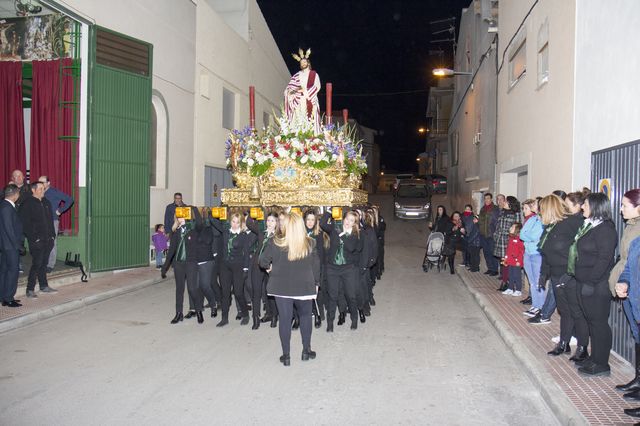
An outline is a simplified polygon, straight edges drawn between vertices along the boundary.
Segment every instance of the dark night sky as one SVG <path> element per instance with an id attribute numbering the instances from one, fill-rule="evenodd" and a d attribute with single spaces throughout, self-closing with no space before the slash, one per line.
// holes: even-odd
<path id="1" fill-rule="evenodd" d="M 377 141 L 381 147 L 381 164 L 388 169 L 414 171 L 416 167 L 415 157 L 424 150 L 424 140 L 416 130 L 427 122 L 424 118 L 428 96 L 428 92 L 391 96 L 336 96 L 340 94 L 363 94 L 407 91 L 427 88 L 434 83 L 430 70 L 438 66 L 452 66 L 451 45 L 429 43 L 434 40 L 447 38 L 448 33 L 432 36 L 431 32 L 446 27 L 432 26 L 428 22 L 454 16 L 458 25 L 461 9 L 470 5 L 470 0 L 257 0 L 270 29 L 291 72 L 297 71 L 298 63 L 289 55 L 300 47 L 312 49 L 312 66 L 320 76 L 323 86 L 320 98 L 324 110 L 324 84 L 332 81 L 334 89 L 333 110 L 348 108 L 351 116 L 364 125 L 385 132 Z M 429 55 L 429 51 L 437 50 L 439 45 L 445 52 L 444 58 Z"/>

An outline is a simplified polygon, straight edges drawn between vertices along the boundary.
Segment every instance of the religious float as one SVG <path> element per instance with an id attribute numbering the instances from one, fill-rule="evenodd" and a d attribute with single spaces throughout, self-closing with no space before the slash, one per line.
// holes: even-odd
<path id="1" fill-rule="evenodd" d="M 223 189 L 221 198 L 224 205 L 231 207 L 251 207 L 352 206 L 367 204 L 367 192 L 361 189 L 362 175 L 368 170 L 360 143 L 355 138 L 355 130 L 348 126 L 348 112 L 343 109 L 343 125 L 332 123 L 331 99 L 332 89 L 330 82 L 326 86 L 326 111 L 324 124 L 321 120 L 317 95 L 321 86 L 319 76 L 311 69 L 309 59 L 310 50 L 300 51 L 294 57 L 300 64 L 301 70 L 292 77 L 284 93 L 284 106 L 275 125 L 259 131 L 255 127 L 255 89 L 250 87 L 250 125 L 242 130 L 232 130 L 226 143 L 226 154 L 227 166 L 232 172 L 235 188 Z"/>

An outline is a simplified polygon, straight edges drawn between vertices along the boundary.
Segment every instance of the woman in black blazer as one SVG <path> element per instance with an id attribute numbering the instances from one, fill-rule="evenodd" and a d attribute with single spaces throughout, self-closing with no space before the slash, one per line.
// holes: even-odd
<path id="1" fill-rule="evenodd" d="M 315 318 L 315 328 L 320 328 L 323 320 L 327 296 L 326 293 L 326 250 L 329 242 L 327 234 L 320 229 L 317 211 L 313 209 L 309 209 L 304 212 L 303 217 L 306 231 L 308 236 L 314 239 L 316 244 L 316 249 L 320 259 L 320 279 L 317 299 L 317 303 L 313 305 Z"/>
<path id="2" fill-rule="evenodd" d="M 608 321 L 611 297 L 608 282 L 609 274 L 614 264 L 614 258 L 618 237 L 612 218 L 610 201 L 604 193 L 593 193 L 588 196 L 583 205 L 585 221 L 576 236 L 574 255 L 570 251 L 568 268 L 570 273 L 574 272 L 578 287 L 578 294 L 588 325 L 591 342 L 591 356 L 580 364 L 579 373 L 590 376 L 609 375 L 610 369 L 608 361 L 612 343 L 612 334 Z"/>
<path id="3" fill-rule="evenodd" d="M 312 319 L 311 319 L 313 299 L 316 298 L 318 285 L 320 280 L 320 261 L 313 239 L 307 236 L 302 217 L 296 213 L 290 213 L 288 218 L 284 234 L 276 237 L 268 242 L 259 258 L 259 264 L 268 271 L 270 275 L 267 287 L 268 294 L 275 297 L 280 319 L 279 331 L 283 355 L 279 359 L 286 366 L 290 365 L 290 352 L 291 324 L 294 306 L 299 318 L 303 345 L 302 356 L 303 361 L 316 358 L 316 353 L 311 348 Z"/>
<path id="4" fill-rule="evenodd" d="M 327 317 L 327 332 L 333 332 L 333 322 L 340 292 L 343 288 L 351 318 L 351 330 L 357 329 L 358 321 L 358 307 L 357 298 L 359 282 L 358 266 L 360 262 L 360 254 L 363 246 L 363 242 L 359 235 L 358 218 L 356 212 L 350 211 L 344 215 L 342 230 L 337 227 L 334 222 L 329 223 L 331 216 L 330 212 L 325 212 L 322 217 L 320 223 L 321 228 L 329 234 L 330 240 L 327 271 L 328 285 L 327 292 L 328 296 Z"/>

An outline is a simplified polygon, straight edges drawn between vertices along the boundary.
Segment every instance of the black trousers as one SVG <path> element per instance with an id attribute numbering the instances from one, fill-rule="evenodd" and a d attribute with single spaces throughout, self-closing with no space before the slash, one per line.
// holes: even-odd
<path id="1" fill-rule="evenodd" d="M 339 305 L 340 291 L 343 292 L 352 322 L 357 322 L 358 318 L 358 308 L 357 295 L 359 283 L 359 274 L 358 268 L 354 265 L 328 265 L 327 270 L 328 286 L 327 290 L 328 298 L 327 321 L 334 322 L 336 307 Z"/>
<path id="2" fill-rule="evenodd" d="M 370 272 L 369 268 L 364 268 L 360 267 L 359 270 L 359 278 L 358 299 L 358 308 L 366 312 L 370 312 L 370 296 L 371 292 L 370 277 Z"/>
<path id="3" fill-rule="evenodd" d="M 17 285 L 19 273 L 19 254 L 17 250 L 4 250 L 0 252 L 0 301 L 9 302 L 13 301 L 17 290 Z"/>
<path id="4" fill-rule="evenodd" d="M 580 346 L 587 346 L 589 341 L 589 329 L 578 297 L 576 280 L 565 275 L 560 277 L 550 277 L 550 283 L 553 288 L 558 310 L 561 317 L 560 322 L 560 340 L 568 343 L 574 334 Z M 557 286 L 563 282 L 565 286 Z"/>
<path id="5" fill-rule="evenodd" d="M 316 300 L 321 320 L 325 320 L 325 311 L 327 304 L 327 296 L 326 292 L 327 284 L 326 270 L 326 266 L 324 263 L 321 267 L 321 273 L 320 286 L 318 290 L 317 298 Z"/>
<path id="6" fill-rule="evenodd" d="M 199 312 L 203 310 L 203 304 L 204 296 L 198 285 L 198 266 L 196 262 L 175 261 L 173 265 L 174 269 L 174 275 L 176 286 L 176 312 L 182 312 L 184 300 L 185 282 L 189 293 L 190 300 L 193 300 L 193 308 Z"/>
<path id="7" fill-rule="evenodd" d="M 199 263 L 197 268 L 198 272 L 198 285 L 201 291 L 211 307 L 214 308 L 218 301 L 215 297 L 215 294 L 213 288 L 213 283 L 214 261 L 210 260 L 203 263 Z"/>
<path id="8" fill-rule="evenodd" d="M 27 291 L 32 291 L 35 289 L 36 277 L 39 283 L 40 289 L 48 287 L 47 272 L 46 270 L 49 256 L 53 246 L 53 239 L 49 240 L 36 242 L 29 242 L 29 250 L 32 257 L 32 264 L 29 272 L 27 286 Z"/>
<path id="9" fill-rule="evenodd" d="M 384 257 L 385 253 L 384 240 L 383 238 L 378 238 L 378 253 L 376 266 L 378 276 L 379 275 L 381 275 L 385 268 L 384 267 Z"/>
<path id="10" fill-rule="evenodd" d="M 252 313 L 253 317 L 259 318 L 261 316 L 262 300 L 266 304 L 266 315 L 272 317 L 277 314 L 275 300 L 273 297 L 269 297 L 266 293 L 266 286 L 268 279 L 268 274 L 256 263 L 254 263 L 251 268 L 251 291 Z"/>
<path id="11" fill-rule="evenodd" d="M 222 293 L 222 315 L 223 319 L 228 319 L 231 302 L 231 297 L 232 291 L 237 303 L 237 308 L 242 317 L 248 316 L 247 306 L 244 295 L 244 284 L 245 276 L 242 263 L 236 263 L 223 260 L 221 264 L 220 274 Z"/>
<path id="12" fill-rule="evenodd" d="M 596 365 L 607 366 L 612 344 L 612 333 L 608 321 L 610 310 L 611 295 L 608 286 L 608 282 L 604 281 L 595 286 L 591 286 L 583 283 L 578 283 L 577 287 L 580 301 L 586 320 L 591 341 L 591 359 Z"/>
<path id="13" fill-rule="evenodd" d="M 275 297 L 275 300 L 280 318 L 279 329 L 279 333 L 283 354 L 290 354 L 291 326 L 293 315 L 293 311 L 295 306 L 300 323 L 300 330 L 302 338 L 303 350 L 311 350 L 312 320 L 312 308 L 313 300 L 303 300 L 280 297 Z"/>
<path id="14" fill-rule="evenodd" d="M 480 247 L 473 246 L 467 245 L 466 251 L 468 258 L 469 263 L 468 264 L 471 272 L 475 272 L 479 271 L 480 259 Z"/>

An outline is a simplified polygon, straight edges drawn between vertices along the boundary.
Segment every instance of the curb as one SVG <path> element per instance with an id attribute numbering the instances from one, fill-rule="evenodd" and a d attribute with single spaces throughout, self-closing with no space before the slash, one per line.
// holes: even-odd
<path id="1" fill-rule="evenodd" d="M 164 279 L 158 277 L 149 279 L 124 287 L 114 289 L 101 293 L 91 295 L 47 308 L 43 310 L 26 314 L 22 316 L 6 320 L 0 323 L 0 335 L 5 333 L 55 317 L 62 314 L 70 312 L 113 298 L 142 289 L 149 286 L 163 282 L 171 278 L 171 277 Z"/>
<path id="2" fill-rule="evenodd" d="M 527 376 L 541 395 L 544 401 L 561 424 L 566 425 L 590 425 L 583 415 L 573 404 L 564 392 L 523 342 L 521 337 L 516 336 L 509 328 L 503 324 L 500 315 L 491 304 L 487 302 L 486 297 L 470 285 L 457 271 L 456 274 L 467 288 L 485 314 L 489 321 L 494 327 L 506 345 L 523 365 Z"/>

